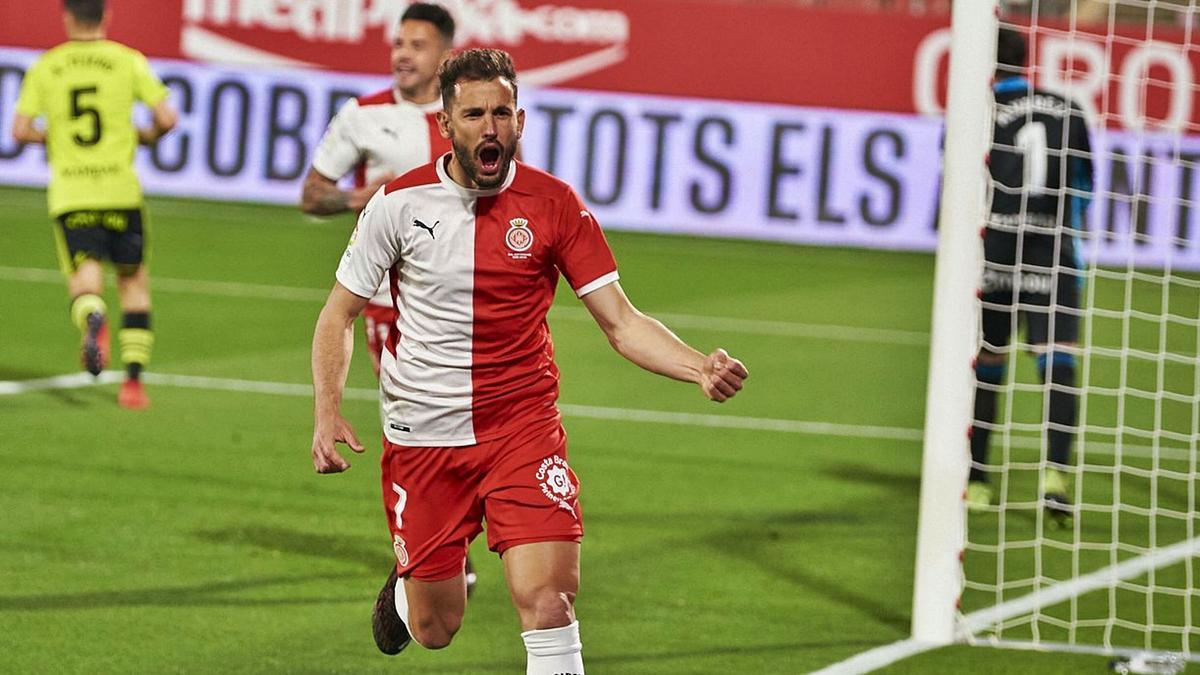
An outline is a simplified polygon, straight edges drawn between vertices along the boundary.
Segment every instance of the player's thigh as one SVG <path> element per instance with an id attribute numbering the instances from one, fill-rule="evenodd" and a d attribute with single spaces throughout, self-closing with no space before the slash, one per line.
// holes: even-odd
<path id="1" fill-rule="evenodd" d="M 568 463 L 566 433 L 557 419 L 546 423 L 525 425 L 516 433 L 500 442 L 502 446 L 484 481 L 484 503 L 489 548 L 503 555 L 510 548 L 524 544 L 548 541 L 580 542 L 583 534 L 582 510 L 579 502 L 580 482 Z"/>
<path id="2" fill-rule="evenodd" d="M 62 214 L 56 217 L 54 227 L 56 251 L 60 268 L 68 279 L 77 273 L 81 265 L 87 261 L 101 261 L 109 258 L 109 233 L 103 226 L 102 211 L 81 210 Z"/>
<path id="3" fill-rule="evenodd" d="M 381 465 L 381 483 L 384 509 L 392 539 L 398 574 L 422 581 L 435 582 L 461 576 L 469 543 L 482 529 L 483 508 L 478 494 L 482 471 L 478 464 L 478 451 L 474 448 L 421 448 L 396 445 L 385 441 Z"/>
<path id="4" fill-rule="evenodd" d="M 502 557 L 507 581 L 512 591 L 527 594 L 538 586 L 547 585 L 574 594 L 578 591 L 580 571 L 580 544 L 576 542 L 550 541 L 516 545 L 508 549 Z"/>
<path id="5" fill-rule="evenodd" d="M 1027 325 L 1027 341 L 1037 351 L 1039 347 L 1052 343 L 1076 343 L 1079 335 L 1081 289 L 1079 276 L 1066 270 L 1058 270 L 1037 281 L 1036 286 L 1030 283 L 1030 292 L 1022 293 L 1021 300 Z"/>
<path id="6" fill-rule="evenodd" d="M 1010 232 L 987 229 L 984 234 L 984 258 L 980 292 L 981 304 L 981 325 L 983 340 L 981 356 L 998 355 L 1004 352 L 1017 328 L 1018 316 L 1016 312 L 1017 299 L 1015 266 L 1017 245 L 1016 236 Z"/>
<path id="7" fill-rule="evenodd" d="M 104 225 L 110 234 L 110 248 L 109 255 L 120 277 L 134 276 L 140 270 L 144 271 L 148 253 L 149 242 L 146 222 L 141 208 L 104 211 Z"/>

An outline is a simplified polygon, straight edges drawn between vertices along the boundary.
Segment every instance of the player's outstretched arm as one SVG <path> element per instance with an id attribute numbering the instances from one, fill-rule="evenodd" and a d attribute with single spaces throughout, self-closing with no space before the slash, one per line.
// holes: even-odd
<path id="1" fill-rule="evenodd" d="M 303 212 L 315 215 L 330 215 L 346 211 L 360 211 L 379 189 L 395 177 L 394 173 L 388 173 L 368 183 L 362 187 L 349 191 L 344 191 L 339 188 L 336 181 L 321 174 L 316 169 L 310 168 L 303 184 L 300 207 Z"/>
<path id="2" fill-rule="evenodd" d="M 151 109 L 151 126 L 138 129 L 138 137 L 139 143 L 149 145 L 154 143 L 165 134 L 174 129 L 178 122 L 178 113 L 168 101 L 164 100 L 155 105 Z"/>
<path id="3" fill-rule="evenodd" d="M 46 135 L 44 131 L 36 127 L 33 118 L 18 113 L 14 115 L 11 130 L 12 135 L 15 140 L 21 143 L 27 143 L 44 144 L 46 139 Z"/>
<path id="4" fill-rule="evenodd" d="M 353 322 L 366 305 L 368 300 L 352 293 L 337 282 L 319 316 L 314 334 L 312 352 L 312 370 L 314 386 L 314 429 L 312 449 L 312 458 L 315 470 L 319 473 L 339 473 L 351 467 L 337 450 L 336 443 L 344 443 L 359 454 L 365 450 L 350 424 L 340 413 L 340 404 L 353 348 Z"/>
<path id="5" fill-rule="evenodd" d="M 710 400 L 723 402 L 741 390 L 749 372 L 740 361 L 732 357 L 723 349 L 717 349 L 706 356 L 686 344 L 659 321 L 640 312 L 631 304 L 618 283 L 614 282 L 583 296 L 582 301 L 605 333 L 614 349 L 624 357 L 642 368 L 674 379 L 696 383 Z"/>

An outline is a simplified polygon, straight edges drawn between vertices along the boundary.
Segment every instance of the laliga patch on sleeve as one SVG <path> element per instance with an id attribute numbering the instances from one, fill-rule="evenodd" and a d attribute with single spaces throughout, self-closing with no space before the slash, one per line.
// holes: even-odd
<path id="1" fill-rule="evenodd" d="M 351 234 L 345 251 L 343 255 L 343 261 L 348 262 L 352 257 L 355 243 L 358 231 L 358 227 L 356 226 Z"/>

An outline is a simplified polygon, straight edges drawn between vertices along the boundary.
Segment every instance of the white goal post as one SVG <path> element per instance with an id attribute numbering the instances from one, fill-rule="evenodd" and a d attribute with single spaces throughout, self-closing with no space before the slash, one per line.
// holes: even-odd
<path id="1" fill-rule="evenodd" d="M 978 313 L 976 293 L 980 272 L 979 228 L 985 220 L 985 160 L 990 138 L 990 84 L 994 69 L 997 0 L 975 0 L 953 4 L 942 194 L 940 210 L 930 361 L 927 390 L 912 630 L 913 639 L 944 645 L 954 641 L 958 598 L 962 588 L 960 556 L 964 545 L 965 507 L 962 498 L 969 466 L 968 433 L 971 424 L 974 377 L 971 367 L 977 347 Z"/>

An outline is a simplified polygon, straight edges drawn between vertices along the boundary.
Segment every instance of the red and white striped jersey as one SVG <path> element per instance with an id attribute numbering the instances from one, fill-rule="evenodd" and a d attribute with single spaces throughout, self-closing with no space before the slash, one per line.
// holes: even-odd
<path id="1" fill-rule="evenodd" d="M 450 140 L 441 137 L 437 127 L 436 112 L 442 109 L 440 101 L 420 106 L 400 99 L 392 89 L 346 101 L 331 121 L 314 154 L 312 166 L 320 174 L 335 181 L 353 171 L 355 187 L 360 187 L 389 173 L 399 175 L 430 162 L 451 149 Z M 392 305 L 385 284 L 370 298 L 373 304 Z"/>
<path id="2" fill-rule="evenodd" d="M 445 171 L 450 155 L 407 173 L 382 188 L 365 207 L 337 271 L 337 281 L 354 294 L 368 298 L 386 276 L 398 313 L 398 334 L 384 351 L 380 377 L 386 437 L 395 444 L 415 446 L 464 446 L 496 438 L 517 427 L 557 418 L 558 375 L 547 321 L 560 271 L 579 297 L 618 280 L 616 263 L 598 224 L 569 185 L 528 165 L 513 161 L 503 186 L 489 190 L 468 189 L 453 181 Z"/>

